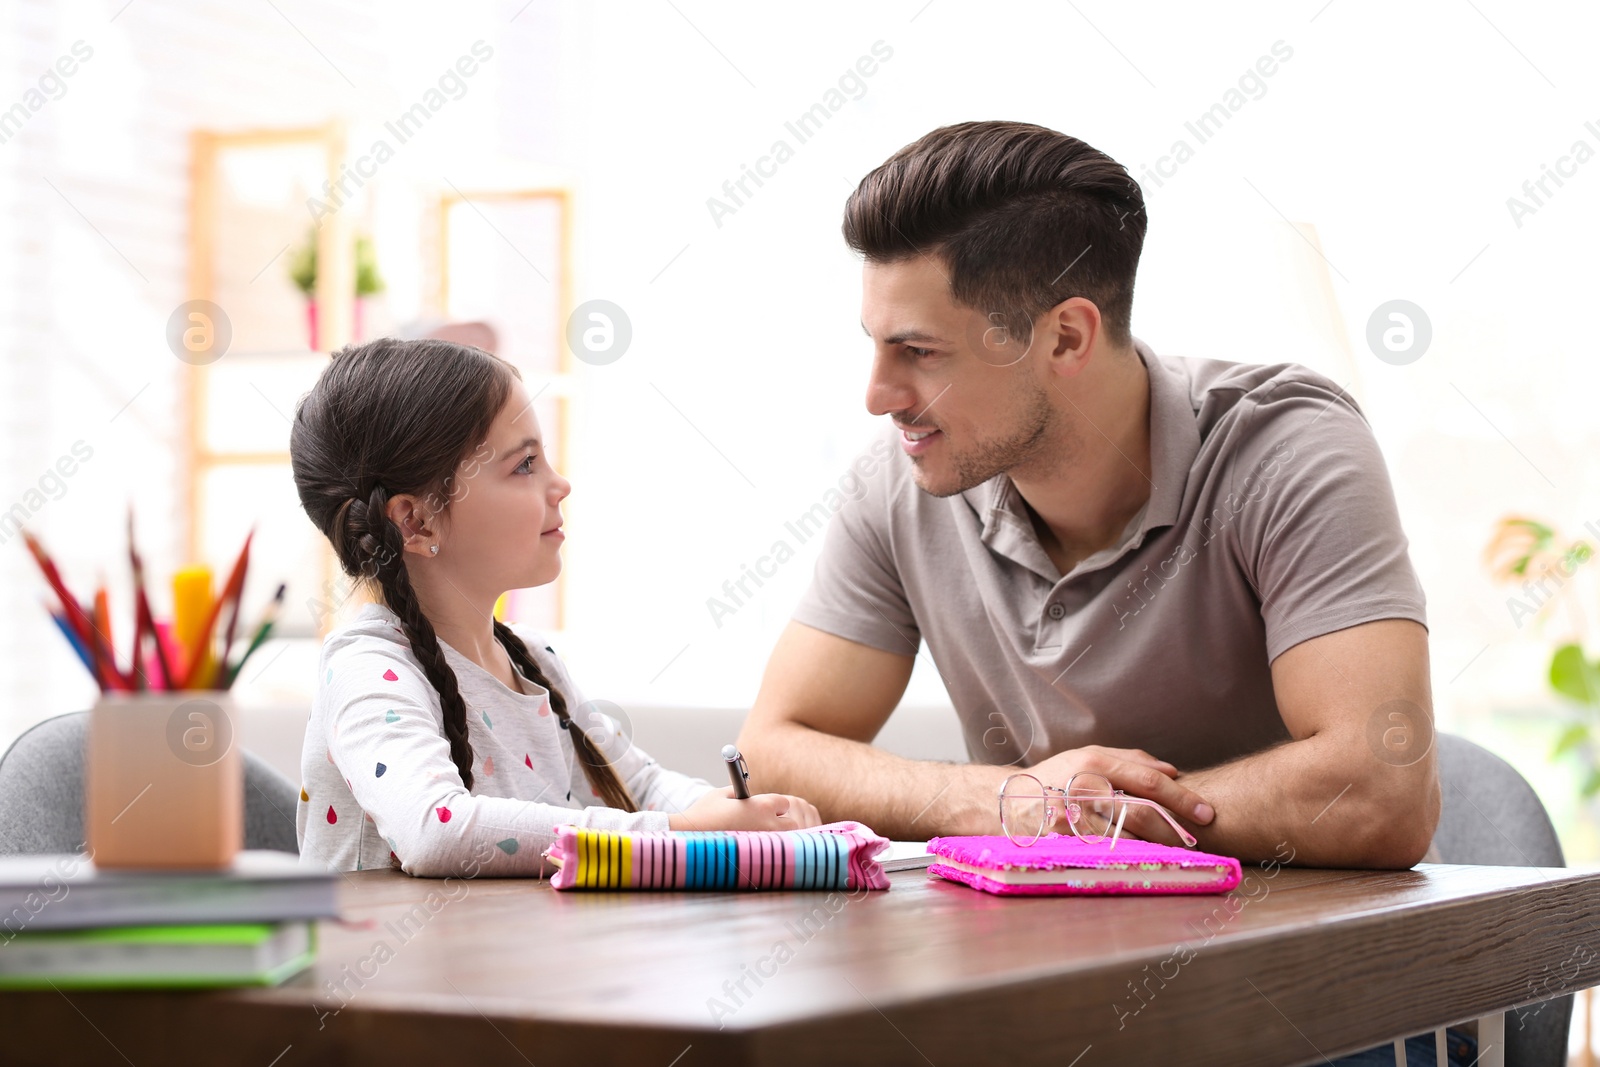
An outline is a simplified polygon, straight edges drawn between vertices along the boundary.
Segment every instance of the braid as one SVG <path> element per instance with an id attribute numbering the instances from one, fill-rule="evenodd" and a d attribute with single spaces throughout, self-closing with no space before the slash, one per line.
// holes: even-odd
<path id="1" fill-rule="evenodd" d="M 402 558 L 403 543 L 399 529 L 386 515 L 387 491 L 380 485 L 375 487 L 365 502 L 354 498 L 346 509 L 346 536 L 353 538 L 363 560 L 361 572 L 379 581 L 386 605 L 398 615 L 411 648 L 440 697 L 446 738 L 449 742 L 451 755 L 466 788 L 472 789 L 474 753 L 468 739 L 465 702 L 460 693 L 457 677 L 447 662 L 433 626 L 420 607 Z"/>
<path id="2" fill-rule="evenodd" d="M 586 779 L 595 793 L 608 806 L 630 812 L 638 811 L 638 804 L 603 752 L 580 724 L 574 728 L 563 694 L 547 679 L 521 639 L 505 624 L 496 619 L 494 626 L 496 637 L 506 649 L 517 669 L 533 682 L 547 690 L 551 708 L 572 741 Z"/>

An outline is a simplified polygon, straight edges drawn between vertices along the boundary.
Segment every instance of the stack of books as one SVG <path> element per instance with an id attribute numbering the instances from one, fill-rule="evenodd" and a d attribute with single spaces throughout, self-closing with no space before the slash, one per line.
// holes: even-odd
<path id="1" fill-rule="evenodd" d="M 0 857 L 0 989 L 198 987 L 278 984 L 309 966 L 316 953 L 316 919 L 337 917 L 335 874 L 300 866 L 298 857 L 281 851 L 243 850 L 228 869 L 217 871 L 137 871 L 98 868 L 83 853 Z"/>

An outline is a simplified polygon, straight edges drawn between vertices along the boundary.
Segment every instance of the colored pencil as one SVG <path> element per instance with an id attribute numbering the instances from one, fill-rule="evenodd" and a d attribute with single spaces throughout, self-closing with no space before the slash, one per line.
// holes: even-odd
<path id="1" fill-rule="evenodd" d="M 182 675 L 183 650 L 174 633 L 173 622 L 157 620 L 154 624 L 158 643 L 171 671 L 169 689 L 181 688 Z"/>
<path id="2" fill-rule="evenodd" d="M 171 624 L 156 621 L 151 608 L 142 558 L 136 548 L 132 506 L 128 515 L 129 557 L 133 579 L 134 609 L 131 666 L 126 673 L 118 667 L 107 586 L 103 576 L 87 606 L 69 591 L 55 563 L 31 531 L 22 530 L 25 544 L 61 606 L 57 611 L 46 601 L 40 603 L 102 692 L 191 689 L 199 687 L 230 688 L 244 664 L 268 639 L 281 612 L 287 586 L 281 582 L 236 663 L 227 664 L 242 612 L 242 598 L 255 529 L 247 535 L 221 594 L 205 608 L 204 626 L 190 636 L 187 648 L 173 638 Z M 157 683 L 148 676 L 145 641 L 154 641 L 154 663 L 161 675 Z M 225 609 L 229 614 L 220 632 L 220 653 L 210 654 Z"/>
<path id="3" fill-rule="evenodd" d="M 148 688 L 143 659 L 144 618 L 139 605 L 140 583 L 136 568 L 133 575 L 134 583 L 134 632 L 132 649 L 130 675 L 133 680 L 135 691 L 143 691 Z M 133 508 L 130 500 L 127 519 L 130 560 L 133 555 L 133 543 L 134 525 Z"/>
<path id="4" fill-rule="evenodd" d="M 230 682 L 230 674 L 226 667 L 242 606 L 244 578 L 244 570 L 248 565 L 248 553 L 250 540 L 254 532 L 252 528 L 241 554 L 241 562 L 235 566 L 238 573 L 238 584 L 233 589 L 233 599 L 221 649 L 211 684 L 212 688 L 227 688 Z"/>
<path id="5" fill-rule="evenodd" d="M 74 652 L 91 674 L 95 673 L 91 660 L 81 641 L 74 632 L 63 614 L 52 609 L 47 602 L 41 599 L 41 605 L 71 646 Z"/>
<path id="6" fill-rule="evenodd" d="M 103 574 L 102 574 L 94 596 L 94 611 L 98 630 L 108 647 L 114 647 L 108 599 L 108 594 Z"/>
<path id="7" fill-rule="evenodd" d="M 209 677 L 200 677 L 204 665 L 205 653 L 224 606 L 232 599 L 235 617 L 248 563 L 249 551 L 254 532 L 252 528 L 246 539 L 222 593 L 214 602 L 211 610 L 195 641 L 188 650 L 188 658 L 181 687 L 185 689 L 195 688 L 201 683 L 210 686 L 215 686 L 215 678 L 220 662 Z"/>
<path id="8" fill-rule="evenodd" d="M 248 658 L 264 643 L 274 626 L 284 600 L 286 591 L 286 583 L 280 583 L 272 600 L 264 611 L 253 637 L 246 649 L 237 662 L 228 671 L 223 688 L 230 689 Z"/>
<path id="9" fill-rule="evenodd" d="M 161 688 L 170 690 L 172 686 L 172 673 L 149 604 L 141 555 L 136 548 L 134 515 L 131 502 L 128 513 L 128 545 L 135 600 L 135 629 L 134 656 L 139 689 L 146 688 L 144 648 L 146 636 L 154 641 L 156 661 L 161 674 Z"/>
<path id="10" fill-rule="evenodd" d="M 173 609 L 170 631 L 181 651 L 174 658 L 180 687 L 193 670 L 208 674 L 214 663 L 215 642 L 210 634 L 205 635 L 198 667 L 192 664 L 187 650 L 201 639 L 201 632 L 217 601 L 213 571 L 209 564 L 192 563 L 179 569 L 173 576 L 171 584 Z"/>
<path id="11" fill-rule="evenodd" d="M 96 657 L 99 673 L 99 681 L 103 689 L 113 688 L 111 681 L 114 670 L 105 636 L 105 616 L 108 612 L 106 588 L 102 585 L 97 588 L 92 600 L 89 618 L 92 631 L 92 641 L 96 650 Z"/>
<path id="12" fill-rule="evenodd" d="M 93 638 L 100 657 L 100 666 L 103 673 L 105 688 L 113 690 L 133 689 L 131 677 L 123 674 L 117 665 L 107 590 L 103 576 L 96 588 L 92 603 L 91 624 L 93 628 Z"/>
<path id="13" fill-rule="evenodd" d="M 90 621 L 83 607 L 67 589 L 55 564 L 32 533 L 24 529 L 22 532 L 26 546 L 49 584 L 62 604 L 65 618 L 84 646 L 90 658 L 90 670 L 103 693 L 105 687 L 99 653 Z"/>
<path id="14" fill-rule="evenodd" d="M 143 644 L 146 637 L 153 642 L 156 662 L 161 676 L 161 689 L 173 690 L 173 672 L 160 631 L 153 617 L 144 582 L 142 559 L 135 550 L 130 549 L 136 589 L 136 606 L 141 635 L 136 641 L 136 655 L 143 657 Z"/>
<path id="15" fill-rule="evenodd" d="M 150 688 L 143 660 L 143 639 L 144 633 L 143 616 L 139 608 L 136 589 L 134 609 L 134 628 L 129 676 L 135 691 L 142 692 Z"/>
<path id="16" fill-rule="evenodd" d="M 80 640 L 88 647 L 90 643 L 90 630 L 84 609 L 66 588 L 57 568 L 40 543 L 30 532 L 24 529 L 22 532 L 26 546 L 49 584 L 61 603 L 66 617 Z"/>

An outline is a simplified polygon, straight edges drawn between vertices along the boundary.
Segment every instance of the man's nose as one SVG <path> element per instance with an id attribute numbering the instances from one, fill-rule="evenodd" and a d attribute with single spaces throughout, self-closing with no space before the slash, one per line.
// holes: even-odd
<path id="1" fill-rule="evenodd" d="M 874 359 L 868 385 L 866 397 L 866 408 L 874 415 L 885 415 L 909 409 L 915 404 L 915 392 L 901 377 L 891 354 L 881 351 Z"/>

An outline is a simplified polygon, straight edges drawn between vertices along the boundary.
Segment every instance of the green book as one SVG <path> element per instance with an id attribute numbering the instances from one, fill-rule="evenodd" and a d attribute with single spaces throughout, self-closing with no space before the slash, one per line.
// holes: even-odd
<path id="1" fill-rule="evenodd" d="M 309 966 L 316 953 L 316 927 L 312 921 L 294 921 L 281 923 L 107 927 L 18 933 L 0 947 L 0 989 L 74 988 L 79 989 L 183 988 L 252 985 L 275 986 Z"/>

